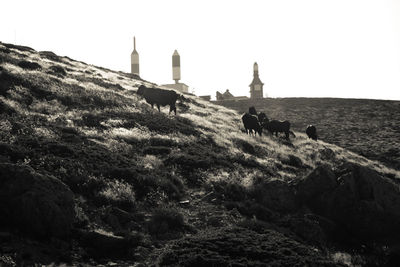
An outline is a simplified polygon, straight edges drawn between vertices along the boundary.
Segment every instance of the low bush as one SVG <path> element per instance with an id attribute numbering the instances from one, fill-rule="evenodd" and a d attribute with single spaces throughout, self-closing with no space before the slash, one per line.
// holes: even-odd
<path id="1" fill-rule="evenodd" d="M 255 218 L 259 220 L 267 221 L 271 221 L 274 217 L 274 213 L 270 210 L 262 205 L 255 202 L 253 201 L 247 200 L 242 202 L 234 201 L 229 201 L 225 203 L 226 208 L 230 210 L 235 209 L 236 209 L 242 214 L 248 217 L 249 218 Z"/>
<path id="2" fill-rule="evenodd" d="M 171 148 L 163 146 L 149 146 L 144 149 L 143 153 L 147 155 L 147 154 L 152 155 L 166 155 L 170 153 L 171 152 Z"/>
<path id="3" fill-rule="evenodd" d="M 212 184 L 215 192 L 219 195 L 219 197 L 224 199 L 227 200 L 237 201 L 241 201 L 245 200 L 247 196 L 247 192 L 246 188 L 239 184 L 235 183 L 230 183 L 224 180 L 220 181 L 217 181 Z"/>
<path id="4" fill-rule="evenodd" d="M 37 70 L 43 68 L 38 63 L 34 62 L 27 61 L 23 60 L 18 63 L 18 66 L 24 69 L 31 70 Z"/>
<path id="5" fill-rule="evenodd" d="M 173 208 L 167 207 L 163 207 L 157 209 L 153 211 L 152 216 L 148 224 L 148 229 L 151 234 L 159 238 L 163 237 L 172 232 L 180 232 L 184 230 L 185 226 L 183 215 L 180 212 Z"/>
<path id="6" fill-rule="evenodd" d="M 131 185 L 127 183 L 120 180 L 108 180 L 105 184 L 103 188 L 98 194 L 101 200 L 105 202 L 104 204 L 111 204 L 125 209 L 129 209 L 133 207 L 136 201 L 135 197 L 135 193 Z"/>
<path id="7" fill-rule="evenodd" d="M 64 68 L 58 65 L 54 65 L 49 67 L 50 71 L 50 73 L 56 75 L 56 76 L 60 76 L 62 77 L 66 75 L 67 73 Z"/>

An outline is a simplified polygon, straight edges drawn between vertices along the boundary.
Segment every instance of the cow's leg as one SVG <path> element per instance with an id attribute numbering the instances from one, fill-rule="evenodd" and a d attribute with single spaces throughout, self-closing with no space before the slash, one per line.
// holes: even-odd
<path id="1" fill-rule="evenodd" d="M 170 111 L 174 111 L 174 112 L 176 116 L 176 106 L 175 105 L 171 105 L 170 108 L 169 114 L 172 112 Z"/>
<path id="2" fill-rule="evenodd" d="M 154 103 L 151 104 L 153 110 L 154 107 Z"/>
<path id="3" fill-rule="evenodd" d="M 158 103 L 156 104 L 159 112 L 160 112 L 160 105 Z"/>

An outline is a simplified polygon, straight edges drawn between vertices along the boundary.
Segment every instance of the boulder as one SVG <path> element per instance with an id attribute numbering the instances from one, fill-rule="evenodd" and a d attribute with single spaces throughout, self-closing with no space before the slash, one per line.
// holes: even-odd
<path id="1" fill-rule="evenodd" d="M 400 191 L 399 186 L 392 181 L 381 176 L 376 172 L 360 165 L 347 163 L 340 168 L 335 174 L 330 170 L 325 167 L 319 167 L 304 179 L 297 184 L 297 195 L 300 202 L 306 205 L 315 213 L 325 217 L 342 226 L 349 232 L 354 234 L 359 238 L 365 240 L 375 240 L 389 238 L 396 238 L 400 237 Z"/>
<path id="2" fill-rule="evenodd" d="M 137 247 L 140 242 L 140 235 L 130 235 L 123 237 L 115 235 L 111 233 L 100 230 L 95 230 L 93 231 L 78 231 L 80 242 L 87 248 L 90 255 L 96 258 L 113 258 L 124 259 L 130 257 L 130 249 Z"/>
<path id="3" fill-rule="evenodd" d="M 0 166 L 0 224 L 17 228 L 21 231 L 30 235 L 41 238 L 52 237 L 67 237 L 70 233 L 75 214 L 74 208 L 73 193 L 64 183 L 54 177 L 42 175 L 27 166 L 3 163 Z"/>
<path id="4" fill-rule="evenodd" d="M 284 181 L 278 180 L 268 180 L 270 181 L 263 182 L 254 186 L 252 193 L 257 202 L 270 209 L 275 211 L 282 212 L 291 212 L 296 211 L 299 206 L 296 197 L 294 187 L 293 189 L 291 185 Z"/>
<path id="5" fill-rule="evenodd" d="M 336 177 L 335 174 L 330 167 L 326 165 L 321 165 L 323 166 L 319 166 L 303 179 L 298 182 L 296 186 L 297 192 L 297 197 L 299 201 L 305 203 L 312 204 L 316 198 L 327 192 L 331 192 L 337 185 Z"/>

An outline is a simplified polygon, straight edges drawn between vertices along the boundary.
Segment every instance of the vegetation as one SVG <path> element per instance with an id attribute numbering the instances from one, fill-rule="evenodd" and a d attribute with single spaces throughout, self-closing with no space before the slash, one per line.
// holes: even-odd
<path id="1" fill-rule="evenodd" d="M 43 239 L 21 232 L 12 222 L 2 216 L 0 238 L 7 249 L 1 249 L 0 264 L 19 265 L 62 263 L 72 264 L 85 263 L 93 265 L 110 261 L 122 266 L 140 262 L 146 265 L 189 266 L 208 264 L 222 266 L 299 265 L 332 266 L 341 264 L 341 257 L 333 256 L 341 243 L 334 243 L 316 221 L 329 225 L 329 219 L 310 219 L 309 211 L 296 200 L 295 184 L 319 166 L 328 166 L 333 169 L 350 162 L 373 169 L 392 183 L 398 183 L 400 172 L 396 170 L 332 144 L 309 140 L 302 132 L 290 141 L 266 135 L 254 137 L 244 134 L 240 116 L 236 111 L 204 101 L 191 95 L 185 95 L 177 104 L 177 116 L 169 115 L 166 107 L 159 112 L 134 93 L 140 84 L 153 85 L 134 75 L 109 70 L 58 56 L 51 52 L 37 52 L 29 48 L 0 43 L 0 152 L 1 168 L 23 169 L 45 186 L 44 180 L 56 181 L 64 186 L 65 199 L 73 195 L 73 225 L 70 235 Z M 388 251 L 376 249 L 377 262 L 385 261 Z M 322 126 L 318 125 L 319 134 L 324 141 L 327 135 Z M 300 117 L 289 117 L 296 129 Z M 53 208 L 63 207 L 55 197 Z M 348 251 L 359 247 L 360 243 L 354 242 Z"/>

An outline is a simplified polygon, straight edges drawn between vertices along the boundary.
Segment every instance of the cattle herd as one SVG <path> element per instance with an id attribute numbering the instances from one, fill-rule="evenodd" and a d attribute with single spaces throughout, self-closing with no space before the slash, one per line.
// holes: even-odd
<path id="1" fill-rule="evenodd" d="M 248 113 L 246 113 L 242 116 L 242 120 L 246 133 L 252 135 L 257 135 L 257 132 L 261 137 L 262 133 L 262 129 L 266 129 L 270 134 L 278 136 L 278 133 L 284 133 L 286 138 L 289 139 L 290 134 L 295 138 L 295 134 L 290 130 L 290 122 L 286 120 L 284 121 L 272 120 L 270 121 L 264 112 L 257 113 L 255 107 L 250 107 Z M 317 141 L 317 134 L 316 127 L 312 125 L 309 125 L 306 130 L 307 136 L 312 139 Z"/>
<path id="2" fill-rule="evenodd" d="M 287 140 L 291 134 L 295 138 L 295 134 L 290 130 L 290 122 L 286 120 L 284 121 L 272 120 L 270 121 L 264 112 L 257 113 L 256 109 L 253 106 L 249 108 L 249 112 L 244 114 L 242 117 L 242 122 L 243 122 L 246 133 L 250 135 L 255 135 L 258 133 L 261 137 L 263 129 L 266 129 L 269 133 L 278 137 L 278 133 L 284 133 Z M 145 98 L 146 102 L 150 104 L 152 108 L 156 105 L 160 113 L 160 106 L 164 106 L 169 105 L 170 107 L 169 114 L 173 110 L 176 116 L 176 102 L 178 98 L 183 97 L 179 95 L 179 94 L 172 90 L 167 90 L 155 88 L 149 88 L 143 85 L 140 85 L 137 91 L 137 94 Z M 306 133 L 308 137 L 314 140 L 317 140 L 317 134 L 316 127 L 312 125 L 309 125 L 306 130 Z"/>

